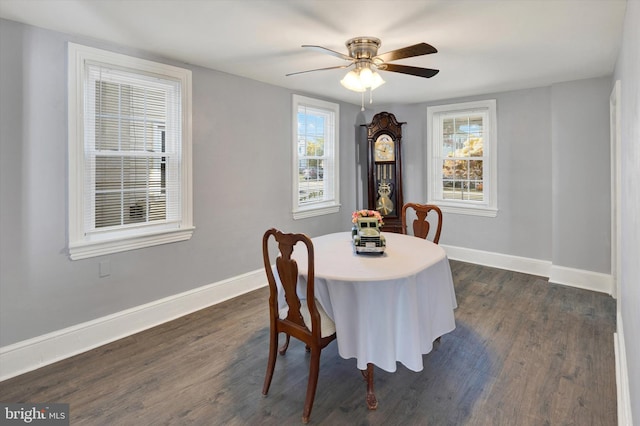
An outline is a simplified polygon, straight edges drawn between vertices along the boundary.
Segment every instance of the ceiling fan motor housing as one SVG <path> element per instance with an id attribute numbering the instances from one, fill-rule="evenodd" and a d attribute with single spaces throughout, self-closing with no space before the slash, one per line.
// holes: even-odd
<path id="1" fill-rule="evenodd" d="M 372 59 L 376 56 L 381 43 L 379 38 L 362 36 L 354 38 L 348 40 L 345 44 L 349 51 L 349 55 L 356 60 L 356 65 L 363 62 L 372 63 Z"/>

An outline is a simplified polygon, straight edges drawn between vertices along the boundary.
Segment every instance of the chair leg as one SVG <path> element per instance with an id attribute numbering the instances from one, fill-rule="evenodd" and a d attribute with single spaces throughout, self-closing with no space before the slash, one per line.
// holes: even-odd
<path id="1" fill-rule="evenodd" d="M 279 350 L 280 355 L 285 355 L 286 352 L 288 348 L 290 340 L 290 336 L 289 334 L 285 334 L 285 342 Z"/>
<path id="2" fill-rule="evenodd" d="M 320 350 L 318 347 L 311 349 L 310 368 L 305 402 L 302 419 L 302 423 L 308 423 L 310 416 L 315 396 L 319 374 Z"/>
<path id="3" fill-rule="evenodd" d="M 270 338 L 269 355 L 267 367 L 262 393 L 263 395 L 267 395 L 270 386 L 274 371 L 276 360 L 276 353 L 278 342 L 278 333 L 272 328 L 270 332 Z M 287 338 L 289 337 L 287 334 Z"/>

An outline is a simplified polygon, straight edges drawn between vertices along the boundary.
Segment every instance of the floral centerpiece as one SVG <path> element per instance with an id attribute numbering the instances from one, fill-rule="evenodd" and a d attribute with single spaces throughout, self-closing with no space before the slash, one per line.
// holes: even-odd
<path id="1" fill-rule="evenodd" d="M 353 212 L 352 215 L 352 223 L 356 224 L 358 220 L 359 217 L 373 217 L 377 218 L 380 227 L 384 224 L 383 219 L 381 215 L 378 211 L 372 210 L 368 210 L 364 209 L 362 210 L 358 210 Z"/>

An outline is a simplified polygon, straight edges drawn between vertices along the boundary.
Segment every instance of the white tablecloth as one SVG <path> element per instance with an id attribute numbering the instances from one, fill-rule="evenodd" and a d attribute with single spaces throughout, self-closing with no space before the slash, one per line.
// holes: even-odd
<path id="1" fill-rule="evenodd" d="M 446 254 L 440 246 L 416 237 L 392 233 L 383 233 L 387 240 L 387 247 L 384 254 L 355 254 L 352 245 L 350 232 L 323 235 L 312 239 L 315 252 L 315 289 L 316 297 L 336 324 L 338 349 L 340 356 L 346 359 L 357 358 L 357 368 L 365 370 L 370 362 L 390 373 L 396 371 L 396 363 L 400 362 L 413 371 L 423 370 L 422 355 L 431 352 L 435 339 L 455 329 L 454 310 L 457 306 L 451 272 Z M 294 256 L 298 262 L 300 278 L 297 292 L 304 298 L 306 281 L 306 250 L 296 250 Z M 286 307 L 286 303 L 280 298 L 280 308 Z"/>

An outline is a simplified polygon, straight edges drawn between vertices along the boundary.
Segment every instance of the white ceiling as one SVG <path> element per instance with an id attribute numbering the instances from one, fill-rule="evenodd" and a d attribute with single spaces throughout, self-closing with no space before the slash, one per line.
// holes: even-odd
<path id="1" fill-rule="evenodd" d="M 372 36 L 382 39 L 381 53 L 421 42 L 429 43 L 439 50 L 436 54 L 401 60 L 394 63 L 439 69 L 441 73 L 429 79 L 388 72 L 380 73 L 387 83 L 373 92 L 375 103 L 412 103 L 547 85 L 552 83 L 607 75 L 613 71 L 620 43 L 626 0 L 281 0 L 0 0 L 0 17 L 71 34 L 87 36 L 151 52 L 161 56 L 329 98 L 360 104 L 360 94 L 344 89 L 339 82 L 347 70 L 337 69 L 285 77 L 287 73 L 346 64 L 342 59 L 301 48 L 302 44 L 320 45 L 347 54 L 345 41 L 355 36 Z"/>

